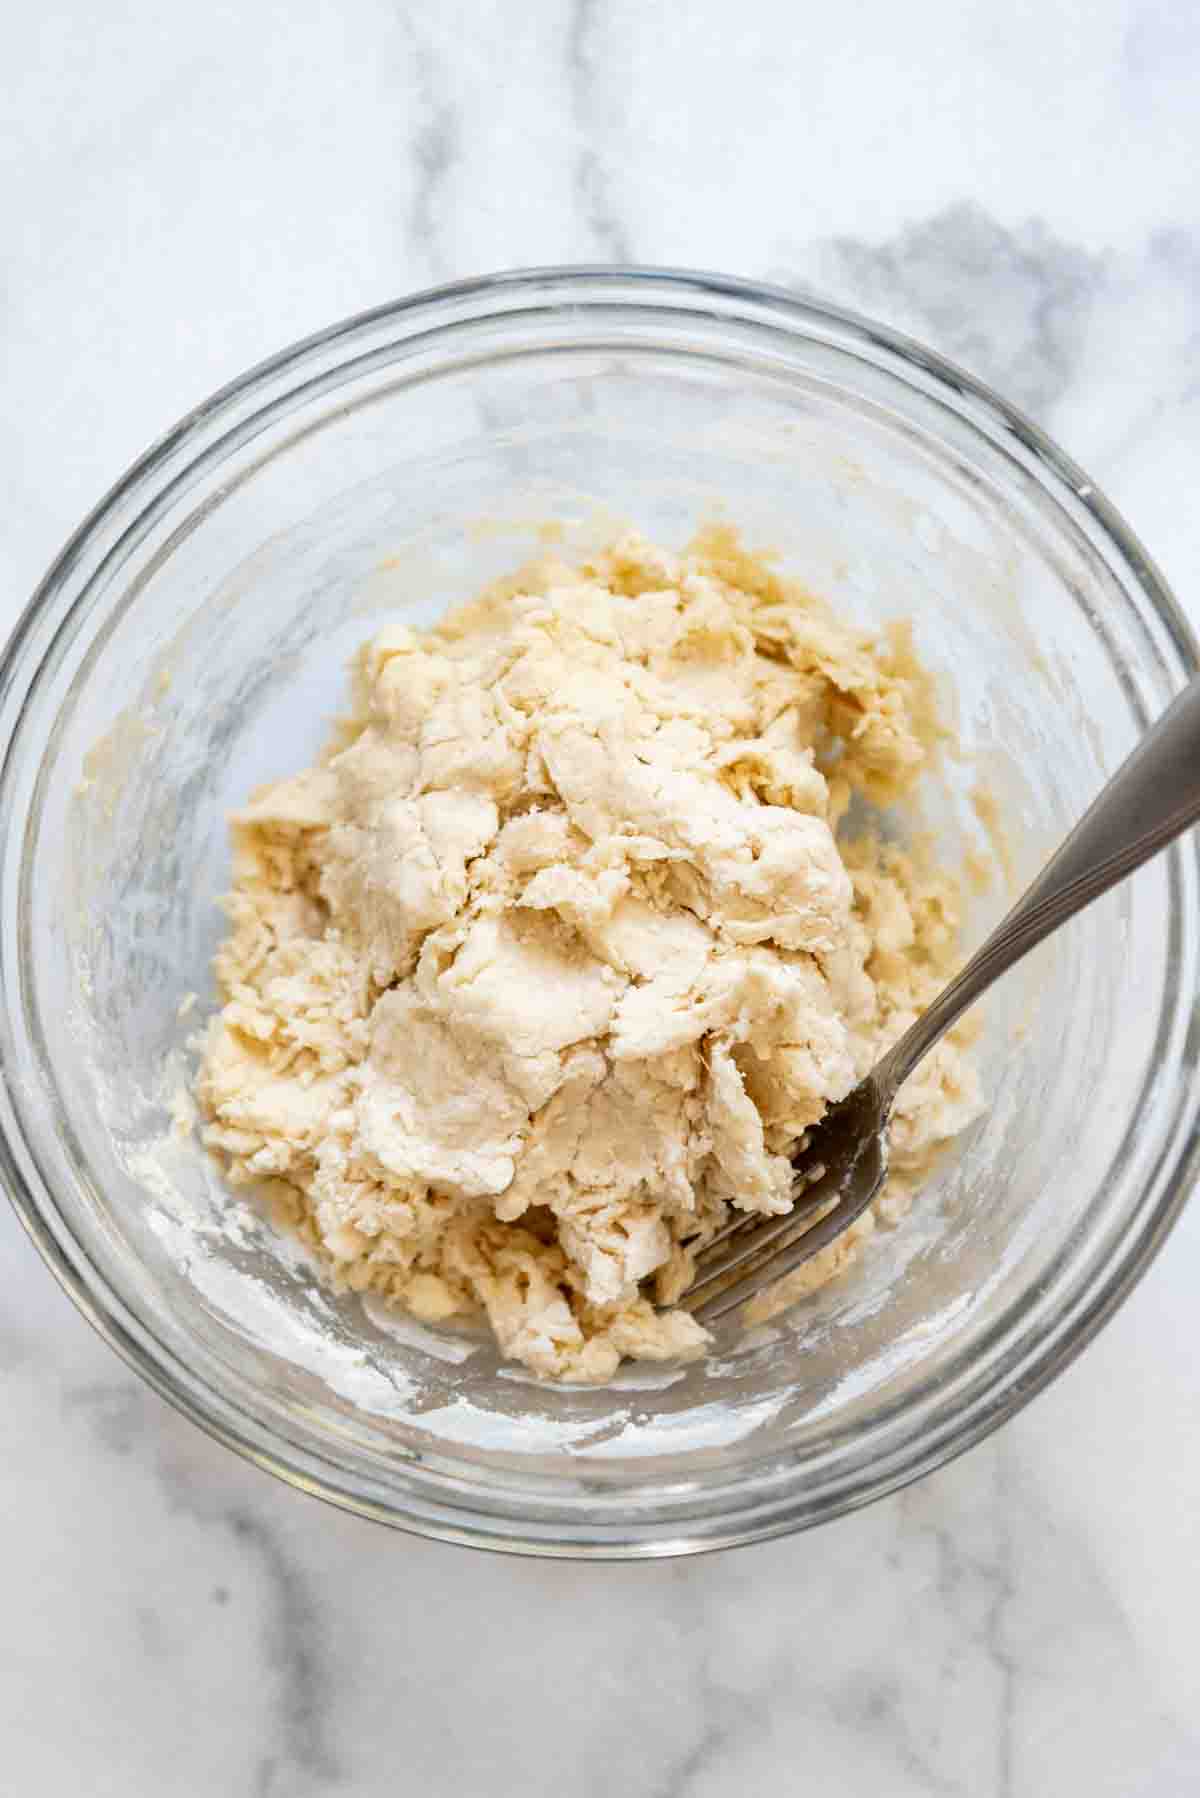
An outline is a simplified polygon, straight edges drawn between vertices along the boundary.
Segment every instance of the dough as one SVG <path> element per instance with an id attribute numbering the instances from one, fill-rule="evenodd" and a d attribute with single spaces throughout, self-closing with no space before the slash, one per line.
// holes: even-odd
<path id="1" fill-rule="evenodd" d="M 707 1336 L 675 1303 L 692 1278 L 693 1255 L 733 1208 L 775 1214 L 790 1207 L 791 1158 L 829 1103 L 843 1095 L 946 980 L 956 956 L 958 891 L 947 875 L 869 837 L 837 838 L 852 795 L 883 806 L 910 794 L 940 739 L 932 687 L 899 625 L 881 641 L 837 621 L 823 604 L 714 529 L 677 557 L 631 534 L 580 566 L 540 560 L 420 635 L 397 624 L 363 647 L 353 663 L 353 705 L 317 766 L 259 790 L 235 819 L 231 933 L 215 960 L 224 1009 L 210 1022 L 196 1088 L 206 1139 L 236 1185 L 261 1188 L 342 1285 L 381 1293 L 426 1321 L 484 1311 L 504 1353 L 544 1376 L 602 1383 L 625 1357 L 656 1360 L 702 1354 Z M 876 1210 L 897 1217 L 935 1149 L 973 1115 L 978 1095 L 959 1041 L 946 1041 L 901 1094 L 893 1134 L 893 1177 Z M 841 1272 L 873 1225 L 871 1216 L 792 1279 L 780 1304 Z"/>

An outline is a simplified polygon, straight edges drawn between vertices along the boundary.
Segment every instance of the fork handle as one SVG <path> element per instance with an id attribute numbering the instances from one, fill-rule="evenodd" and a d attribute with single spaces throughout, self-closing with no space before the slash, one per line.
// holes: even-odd
<path id="1" fill-rule="evenodd" d="M 1161 850 L 1200 817 L 1200 680 L 1198 676 L 1180 693 L 1115 774 L 1046 866 L 967 964 L 885 1056 L 874 1076 L 889 1098 L 936 1043 L 996 979 L 1058 927 Z"/>

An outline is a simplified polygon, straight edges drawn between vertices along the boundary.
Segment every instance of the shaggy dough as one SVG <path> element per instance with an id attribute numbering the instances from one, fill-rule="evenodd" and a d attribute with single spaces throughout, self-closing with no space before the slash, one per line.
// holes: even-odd
<path id="1" fill-rule="evenodd" d="M 625 1356 L 653 1360 L 702 1353 L 706 1333 L 674 1304 L 691 1280 L 694 1254 L 733 1207 L 783 1213 L 791 1202 L 790 1158 L 814 1124 L 938 990 L 954 963 L 958 919 L 955 883 L 898 849 L 834 836 L 853 794 L 886 805 L 910 792 L 938 746 L 932 688 L 899 626 L 882 642 L 840 623 L 812 596 L 743 551 L 731 531 L 710 531 L 679 557 L 630 535 L 579 567 L 543 559 L 419 635 L 395 625 L 363 648 L 354 662 L 353 707 L 315 768 L 261 789 L 236 817 L 232 932 L 216 959 L 223 1009 L 209 1026 L 197 1088 L 205 1135 L 237 1184 L 265 1187 L 277 1212 L 318 1250 L 340 1284 L 380 1292 L 427 1321 L 484 1310 L 504 1352 L 544 1376 L 603 1382 Z M 896 1217 L 937 1144 L 959 1130 L 977 1105 L 974 1078 L 957 1042 L 944 1042 L 900 1095 L 893 1133 L 893 1176 L 877 1210 Z M 840 1273 L 874 1223 L 870 1216 L 791 1280 L 780 1304 Z"/>

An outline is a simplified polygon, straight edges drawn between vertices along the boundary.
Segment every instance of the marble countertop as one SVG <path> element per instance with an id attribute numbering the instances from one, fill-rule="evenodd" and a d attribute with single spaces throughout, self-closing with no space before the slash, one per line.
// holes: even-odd
<path id="1" fill-rule="evenodd" d="M 1046 0 L 1002 6 L 946 0 L 808 8 L 651 0 L 357 0 L 163 7 L 158 0 L 46 0 L 8 19 L 0 75 L 5 282 L 0 321 L 3 627 L 79 517 L 144 445 L 211 389 L 274 349 L 338 317 L 435 281 L 520 263 L 621 259 L 707 266 L 814 287 L 909 328 L 992 380 L 1046 424 L 1114 497 L 1200 621 L 1200 19 L 1180 0 Z M 1086 1791 L 1094 1798 L 1174 1798 L 1200 1791 L 1200 1208 L 1193 1205 L 1144 1283 L 1085 1357 L 1013 1423 L 953 1466 L 877 1507 L 801 1538 L 693 1562 L 619 1566 L 511 1562 L 391 1535 L 283 1488 L 200 1435 L 141 1384 L 69 1307 L 5 1206 L 0 1212 L 0 1727 L 8 1791 L 96 1798 L 308 1798 L 420 1793 L 715 1798 L 777 1790 L 857 1798 L 1018 1798 Z"/>

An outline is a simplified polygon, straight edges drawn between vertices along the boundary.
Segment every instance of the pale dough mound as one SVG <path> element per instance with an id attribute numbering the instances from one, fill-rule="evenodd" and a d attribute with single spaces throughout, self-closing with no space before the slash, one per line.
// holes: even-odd
<path id="1" fill-rule="evenodd" d="M 956 957 L 955 884 L 870 839 L 839 845 L 833 833 L 853 793 L 886 804 L 909 792 L 937 748 L 933 692 L 899 627 L 882 643 L 836 621 L 821 603 L 743 552 L 731 532 L 710 531 L 679 557 L 630 535 L 580 567 L 545 559 L 420 635 L 396 625 L 355 658 L 352 708 L 317 767 L 262 789 L 236 818 L 232 930 L 215 963 L 225 1007 L 210 1025 L 197 1087 L 207 1143 L 222 1154 L 234 1183 L 260 1186 L 346 1285 L 378 1291 L 427 1321 L 484 1309 L 504 1353 L 545 1376 L 603 1382 L 625 1356 L 653 1360 L 700 1354 L 706 1333 L 674 1303 L 691 1280 L 692 1257 L 731 1207 L 781 1213 L 791 1204 L 790 1157 L 829 1102 L 843 1095 L 943 982 Z M 879 1206 L 896 1212 L 937 1144 L 960 1129 L 977 1105 L 973 1073 L 952 1041 L 932 1055 L 902 1095 L 893 1136 L 894 1180 Z M 852 1259 L 871 1219 L 796 1276 L 791 1292 L 812 1290 Z"/>

